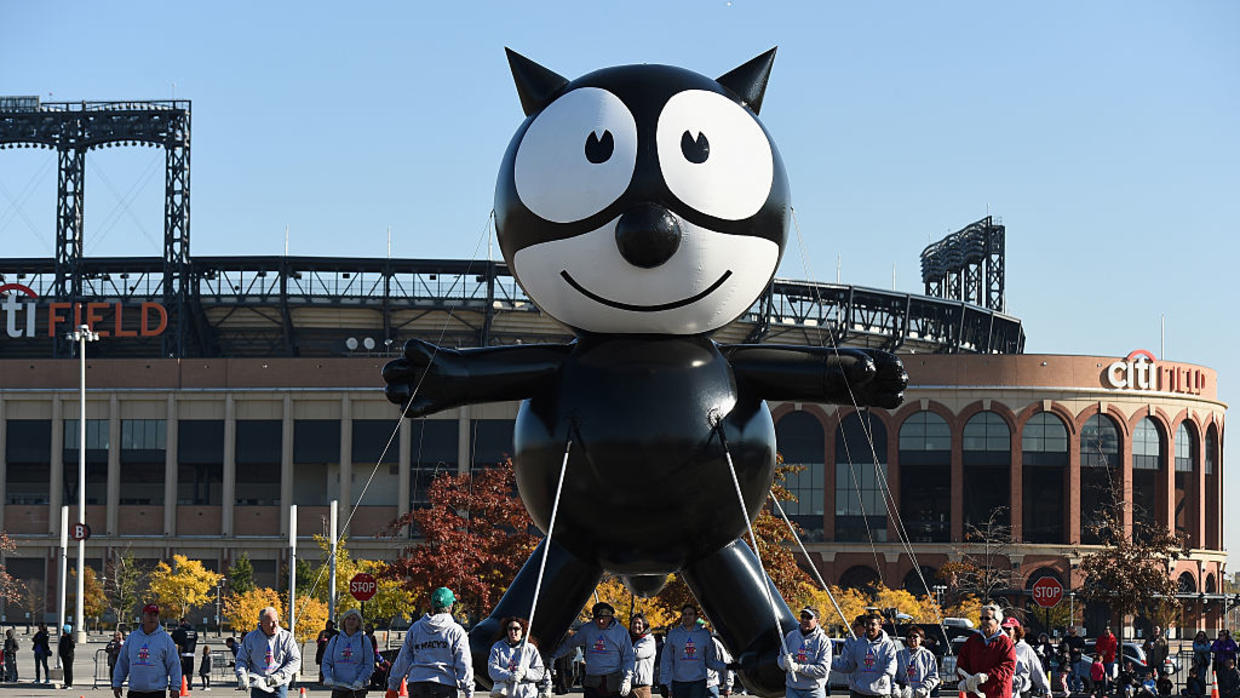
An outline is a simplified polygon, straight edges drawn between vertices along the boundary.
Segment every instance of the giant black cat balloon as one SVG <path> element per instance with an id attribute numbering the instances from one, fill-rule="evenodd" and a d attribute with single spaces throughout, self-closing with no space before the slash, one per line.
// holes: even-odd
<path id="1" fill-rule="evenodd" d="M 547 531 L 560 465 L 571 440 L 563 493 L 532 635 L 547 650 L 561 638 L 605 570 L 617 573 L 637 593 L 656 593 L 672 571 L 682 574 L 731 651 L 741 657 L 743 683 L 763 696 L 783 693 L 784 677 L 773 661 L 780 644 L 766 590 L 772 590 L 785 632 L 797 623 L 741 538 L 746 527 L 724 453 L 730 451 L 750 518 L 757 516 L 773 479 L 776 443 L 766 399 L 852 404 L 898 406 L 908 377 L 896 356 L 880 351 L 780 345 L 717 345 L 709 336 L 750 308 L 770 283 L 783 253 L 789 212 L 789 188 L 779 152 L 758 117 L 774 56 L 774 49 L 715 80 L 671 65 L 627 65 L 599 70 L 570 81 L 511 51 L 508 59 L 527 118 L 514 135 L 500 169 L 494 201 L 499 241 L 513 275 L 541 310 L 572 329 L 577 339 L 569 344 L 450 349 L 413 339 L 384 370 L 388 397 L 418 416 L 465 404 L 520 400 L 513 454 L 520 495 L 537 526 Z M 529 616 L 542 544 L 487 620 L 470 632 L 476 662 L 483 667 L 504 615 Z"/>

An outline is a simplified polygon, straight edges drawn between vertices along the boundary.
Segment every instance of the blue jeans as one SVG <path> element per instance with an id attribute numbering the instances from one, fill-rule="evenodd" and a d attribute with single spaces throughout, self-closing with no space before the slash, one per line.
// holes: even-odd
<path id="1" fill-rule="evenodd" d="M 786 698 L 825 698 L 825 690 L 821 688 L 807 689 L 802 689 L 786 687 L 785 692 Z"/>
<path id="2" fill-rule="evenodd" d="M 272 693 L 268 693 L 258 688 L 250 688 L 250 698 L 287 698 L 288 692 L 288 685 L 284 684 L 276 688 Z"/>

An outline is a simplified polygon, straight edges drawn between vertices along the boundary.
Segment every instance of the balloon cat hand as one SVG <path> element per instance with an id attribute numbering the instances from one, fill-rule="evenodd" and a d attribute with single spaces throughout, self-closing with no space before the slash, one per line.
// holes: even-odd
<path id="1" fill-rule="evenodd" d="M 854 397 L 858 406 L 870 406 L 886 408 L 896 408 L 903 402 L 903 393 L 908 383 L 908 375 L 900 359 L 890 352 L 872 349 L 840 349 L 841 355 L 847 352 L 853 352 L 865 356 L 873 366 L 873 372 L 866 371 L 868 378 L 855 381 L 851 386 Z"/>
<path id="2" fill-rule="evenodd" d="M 732 345 L 721 348 L 732 366 L 742 390 L 766 400 L 805 401 L 850 405 L 892 408 L 901 404 L 908 377 L 900 358 L 884 350 L 763 344 L 759 345 Z"/>
<path id="3" fill-rule="evenodd" d="M 419 339 L 411 339 L 405 344 L 403 357 L 389 362 L 383 369 L 387 400 L 407 408 L 405 416 L 415 418 L 462 405 L 526 399 L 547 385 L 570 350 L 570 345 L 543 344 L 457 349 L 441 347 Z"/>

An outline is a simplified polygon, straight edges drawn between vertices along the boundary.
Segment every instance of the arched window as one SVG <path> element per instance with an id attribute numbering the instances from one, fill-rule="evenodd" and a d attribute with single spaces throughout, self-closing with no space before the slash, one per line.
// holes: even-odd
<path id="1" fill-rule="evenodd" d="M 903 585 L 904 589 L 915 596 L 928 596 L 937 582 L 936 571 L 933 569 L 924 565 L 919 568 L 915 568 L 909 571 L 904 578 Z"/>
<path id="2" fill-rule="evenodd" d="M 1181 593 L 1195 593 L 1197 590 L 1195 580 L 1190 572 L 1182 572 L 1178 578 L 1178 588 Z"/>
<path id="3" fill-rule="evenodd" d="M 1196 480 L 1194 476 L 1199 464 L 1198 443 L 1194 426 L 1189 421 L 1182 421 L 1177 428 L 1175 434 L 1174 478 L 1175 496 L 1174 506 L 1175 528 L 1177 533 L 1187 536 L 1192 547 L 1200 547 L 1201 543 L 1195 523 L 1197 519 L 1198 503 Z"/>
<path id="4" fill-rule="evenodd" d="M 964 427 L 963 440 L 963 479 L 964 525 L 985 528 L 992 522 L 1001 525 L 1010 525 L 1010 501 L 1011 435 L 1007 423 L 996 412 L 982 411 L 970 418 Z"/>
<path id="5" fill-rule="evenodd" d="M 902 424 L 899 431 L 900 505 L 901 516 L 909 537 L 913 542 L 948 542 L 950 537 L 951 497 L 951 430 L 943 418 L 931 411 L 920 411 L 909 416 Z"/>
<path id="6" fill-rule="evenodd" d="M 1188 422 L 1182 422 L 1176 430 L 1175 447 L 1175 471 L 1192 473 L 1196 469 L 1198 460 L 1197 443 L 1194 431 Z"/>
<path id="7" fill-rule="evenodd" d="M 1067 543 L 1064 524 L 1065 512 L 1065 488 L 1068 471 L 1068 430 L 1062 419 L 1050 412 L 1040 412 L 1030 417 L 1022 431 L 1022 445 L 1023 541 L 1031 543 Z"/>
<path id="8" fill-rule="evenodd" d="M 1120 442 L 1118 425 L 1110 417 L 1096 413 L 1086 421 L 1081 430 L 1080 458 L 1081 464 L 1081 489 L 1080 494 L 1082 543 L 1096 544 L 1101 541 L 1097 528 L 1103 523 L 1102 512 L 1115 501 L 1116 489 L 1120 484 L 1119 466 L 1120 462 Z"/>
<path id="9" fill-rule="evenodd" d="M 819 541 L 823 539 L 824 511 L 825 436 L 822 425 L 813 414 L 803 411 L 795 411 L 781 417 L 776 426 L 777 447 L 786 465 L 802 466 L 802 471 L 787 474 L 784 485 L 798 500 L 781 503 L 789 517 L 803 529 L 805 541 Z"/>
<path id="10" fill-rule="evenodd" d="M 1148 416 L 1136 423 L 1133 433 L 1133 452 L 1132 463 L 1133 471 L 1132 494 L 1133 521 L 1150 529 L 1158 524 L 1158 504 L 1159 472 L 1165 462 L 1166 448 L 1162 433 L 1156 422 Z"/>
<path id="11" fill-rule="evenodd" d="M 1221 493 L 1216 473 L 1220 456 L 1218 433 L 1216 425 L 1212 423 L 1206 429 L 1204 444 L 1204 465 L 1206 480 L 1205 496 L 1206 512 L 1206 523 L 1205 546 L 1214 550 L 1221 548 L 1221 526 L 1219 509 Z"/>
<path id="12" fill-rule="evenodd" d="M 847 589 L 874 589 L 880 581 L 880 576 L 875 570 L 867 566 L 859 565 L 847 569 L 840 577 L 838 585 L 842 588 Z"/>
<path id="13" fill-rule="evenodd" d="M 835 541 L 864 541 L 887 542 L 887 529 L 885 489 L 887 472 L 886 431 L 882 421 L 869 412 L 864 413 L 864 417 L 854 412 L 844 418 L 837 433 L 835 454 L 836 466 L 835 493 Z"/>

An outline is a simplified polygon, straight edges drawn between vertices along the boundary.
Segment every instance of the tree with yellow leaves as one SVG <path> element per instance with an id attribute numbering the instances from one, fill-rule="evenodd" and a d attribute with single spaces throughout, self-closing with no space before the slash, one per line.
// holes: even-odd
<path id="1" fill-rule="evenodd" d="M 167 619 L 176 619 L 186 616 L 193 607 L 207 603 L 211 600 L 209 593 L 222 578 L 221 574 L 207 570 L 201 561 L 188 559 L 185 555 L 175 554 L 172 566 L 161 560 L 150 574 L 149 581 L 150 591 L 157 597 L 161 610 L 161 617 Z"/>
<path id="2" fill-rule="evenodd" d="M 235 632 L 247 632 L 257 626 L 259 612 L 266 607 L 274 607 L 283 617 L 283 604 L 279 593 L 274 589 L 258 587 L 239 593 L 233 593 L 224 598 L 222 605 L 222 614 L 225 621 Z"/>

